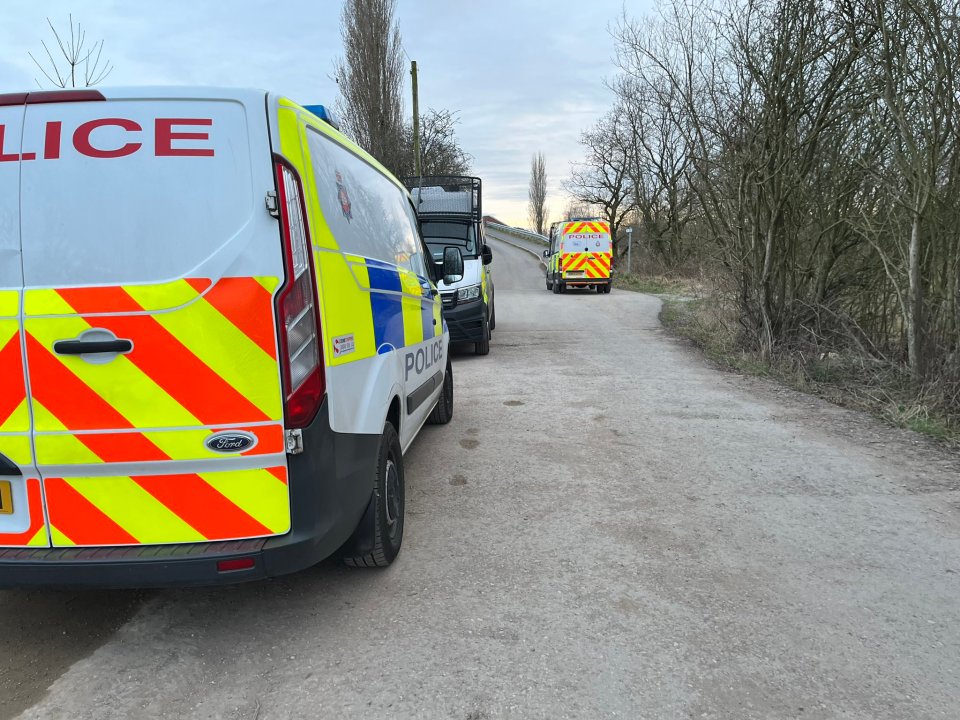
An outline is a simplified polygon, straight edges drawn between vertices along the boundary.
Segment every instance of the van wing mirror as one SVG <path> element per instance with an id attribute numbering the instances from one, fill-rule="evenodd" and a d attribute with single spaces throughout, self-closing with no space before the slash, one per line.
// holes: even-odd
<path id="1" fill-rule="evenodd" d="M 463 279 L 464 269 L 464 263 L 462 254 L 459 248 L 453 247 L 445 247 L 443 257 L 443 267 L 444 283 L 449 285 L 458 282 Z"/>
<path id="2" fill-rule="evenodd" d="M 545 249 L 542 254 L 544 258 L 545 257 L 546 258 L 550 256 L 550 251 L 549 249 Z"/>
<path id="3" fill-rule="evenodd" d="M 488 265 L 492 263 L 493 257 L 492 249 L 488 245 L 484 244 L 482 248 L 481 253 L 482 261 L 484 265 Z"/>

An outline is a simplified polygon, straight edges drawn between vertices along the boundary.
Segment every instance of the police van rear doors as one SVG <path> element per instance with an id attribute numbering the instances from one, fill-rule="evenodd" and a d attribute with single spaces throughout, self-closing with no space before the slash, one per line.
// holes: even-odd
<path id="1" fill-rule="evenodd" d="M 265 209 L 265 194 L 275 188 L 262 92 L 121 91 L 106 99 L 97 92 L 65 102 L 26 103 L 24 112 L 20 191 L 23 280 L 23 320 L 36 464 L 42 479 L 50 542 L 55 546 L 171 544 L 270 536 L 288 531 L 290 515 L 273 297 L 285 274 L 277 223 Z"/>
<path id="2" fill-rule="evenodd" d="M 559 261 L 566 280 L 595 280 L 608 278 L 610 274 L 611 251 L 612 247 L 608 224 L 598 221 L 573 221 L 566 223 L 562 229 Z"/>

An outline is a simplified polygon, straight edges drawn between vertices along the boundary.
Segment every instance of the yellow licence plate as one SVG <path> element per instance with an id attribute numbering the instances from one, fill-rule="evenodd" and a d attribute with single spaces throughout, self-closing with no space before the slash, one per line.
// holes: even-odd
<path id="1" fill-rule="evenodd" d="M 0 480 L 0 515 L 9 514 L 13 514 L 12 486 L 10 480 Z"/>

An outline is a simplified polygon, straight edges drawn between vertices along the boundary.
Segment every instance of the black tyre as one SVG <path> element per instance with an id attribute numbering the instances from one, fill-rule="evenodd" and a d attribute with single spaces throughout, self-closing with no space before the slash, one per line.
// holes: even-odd
<path id="1" fill-rule="evenodd" d="M 562 282 L 558 282 L 559 290 L 560 293 L 565 293 L 567 289 L 566 284 Z"/>
<path id="2" fill-rule="evenodd" d="M 612 284 L 608 284 L 604 286 L 604 292 L 605 294 L 609 294 L 611 292 L 612 288 Z"/>
<path id="3" fill-rule="evenodd" d="M 428 417 L 428 423 L 437 425 L 449 423 L 453 416 L 454 398 L 454 392 L 452 366 L 450 359 L 448 357 L 442 392 L 436 406 Z"/>
<path id="4" fill-rule="evenodd" d="M 553 284 L 550 279 L 550 275 L 546 273 L 545 278 L 546 289 L 549 291 L 553 290 Z"/>
<path id="5" fill-rule="evenodd" d="M 552 284 L 552 289 L 554 294 L 558 294 L 562 291 L 561 288 L 561 284 L 556 278 Z"/>
<path id="6" fill-rule="evenodd" d="M 490 342 L 488 338 L 487 340 L 480 342 L 475 342 L 475 354 L 479 356 L 484 356 L 489 354 L 490 348 Z"/>
<path id="7" fill-rule="evenodd" d="M 396 431 L 391 423 L 387 421 L 381 438 L 378 459 L 373 502 L 374 506 L 373 538 L 367 546 L 374 548 L 369 552 L 359 556 L 345 557 L 344 562 L 350 567 L 387 567 L 394 561 L 401 547 L 404 522 L 405 495 L 402 451 Z"/>
<path id="8" fill-rule="evenodd" d="M 496 323 L 495 304 L 491 308 L 490 315 L 489 328 L 491 332 L 495 329 Z"/>
<path id="9" fill-rule="evenodd" d="M 602 285 L 597 285 L 596 284 L 595 289 L 598 294 L 601 294 L 605 292 L 604 287 L 606 286 Z"/>

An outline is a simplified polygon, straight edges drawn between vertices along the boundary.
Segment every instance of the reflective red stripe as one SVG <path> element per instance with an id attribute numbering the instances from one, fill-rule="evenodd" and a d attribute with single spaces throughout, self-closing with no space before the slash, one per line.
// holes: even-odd
<path id="1" fill-rule="evenodd" d="M 114 286 L 107 287 L 71 288 L 56 290 L 57 294 L 63 299 L 79 314 L 108 313 L 137 312 L 143 312 L 143 308 L 139 306 L 133 298 L 120 287 Z"/>
<path id="2" fill-rule="evenodd" d="M 20 333 L 16 332 L 0 351 L 0 426 L 6 421 L 25 399 L 25 391 L 20 338 Z"/>
<path id="3" fill-rule="evenodd" d="M 166 475 L 162 476 L 139 476 L 131 478 L 143 489 L 208 540 L 215 540 L 270 535 L 274 533 L 249 515 L 197 475 Z"/>
<path id="4" fill-rule="evenodd" d="M 105 462 L 131 462 L 168 460 L 172 458 L 139 432 L 131 433 L 75 433 L 74 437 Z"/>
<path id="5" fill-rule="evenodd" d="M 270 293 L 255 279 L 250 277 L 220 278 L 203 298 L 272 358 L 276 359 L 276 337 L 274 327 L 273 307 Z"/>
<path id="6" fill-rule="evenodd" d="M 288 482 L 287 476 L 287 472 L 286 468 L 280 467 L 275 467 L 271 468 L 267 468 L 268 472 L 269 472 L 286 485 Z"/>
<path id="7" fill-rule="evenodd" d="M 128 545 L 139 544 L 136 539 L 73 488 L 63 478 L 48 478 L 44 484 L 51 525 L 77 545 Z"/>

